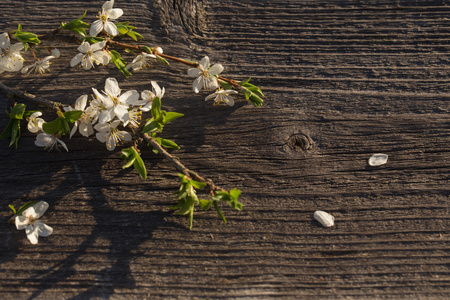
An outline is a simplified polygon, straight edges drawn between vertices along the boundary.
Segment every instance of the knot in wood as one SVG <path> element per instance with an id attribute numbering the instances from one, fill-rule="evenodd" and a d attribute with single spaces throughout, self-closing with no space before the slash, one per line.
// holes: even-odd
<path id="1" fill-rule="evenodd" d="M 307 151 L 312 149 L 314 143 L 310 137 L 304 134 L 298 133 L 300 134 L 295 134 L 290 137 L 289 138 L 286 144 L 291 151 L 302 152 L 307 152 Z"/>

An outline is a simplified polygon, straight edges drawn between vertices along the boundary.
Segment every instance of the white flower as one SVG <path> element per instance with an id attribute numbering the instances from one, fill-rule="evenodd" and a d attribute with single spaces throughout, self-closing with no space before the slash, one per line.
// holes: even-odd
<path id="1" fill-rule="evenodd" d="M 198 93 L 200 89 L 214 89 L 218 88 L 217 76 L 222 72 L 224 68 L 221 64 L 216 64 L 209 68 L 210 64 L 209 56 L 205 56 L 200 62 L 197 68 L 192 68 L 188 70 L 188 75 L 191 77 L 197 77 L 193 84 L 193 89 L 195 93 Z"/>
<path id="2" fill-rule="evenodd" d="M 22 68 L 21 72 L 24 74 L 26 73 L 30 74 L 34 69 L 35 74 L 36 73 L 44 74 L 47 70 L 48 72 L 51 63 L 50 62 L 51 59 L 56 58 L 53 56 L 48 56 L 41 60 L 38 60 L 33 64 Z"/>
<path id="3" fill-rule="evenodd" d="M 35 145 L 39 147 L 43 147 L 46 149 L 51 150 L 54 148 L 58 150 L 59 145 L 58 144 L 58 143 L 62 145 L 64 149 L 68 152 L 69 151 L 66 145 L 63 141 L 59 139 L 55 136 L 50 134 L 44 133 L 39 133 L 36 138 Z"/>
<path id="4" fill-rule="evenodd" d="M 45 122 L 46 123 L 42 118 L 38 118 L 42 115 L 42 112 L 38 111 L 39 112 L 34 112 L 29 118 L 27 127 L 30 132 L 35 133 L 40 132 L 38 131 L 42 130 L 42 126 Z"/>
<path id="5" fill-rule="evenodd" d="M 135 104 L 143 106 L 140 109 L 145 112 L 150 111 L 152 105 L 152 101 L 153 101 L 155 97 L 157 97 L 161 100 L 164 95 L 165 91 L 164 87 L 161 89 L 158 84 L 154 81 L 151 81 L 152 87 L 152 91 L 146 90 L 144 90 L 141 94 L 141 96 L 143 100 L 140 100 Z"/>
<path id="6" fill-rule="evenodd" d="M 26 234 L 28 238 L 32 244 L 37 244 L 39 236 L 47 237 L 53 233 L 53 229 L 49 226 L 38 220 L 45 212 L 49 206 L 47 202 L 41 201 L 36 204 L 28 208 L 23 211 L 21 216 L 16 216 L 15 221 L 16 228 L 19 230 L 25 229 Z"/>
<path id="7" fill-rule="evenodd" d="M 122 141 L 131 141 L 132 137 L 128 132 L 124 131 L 119 131 L 116 127 L 120 124 L 120 120 L 114 120 L 113 122 L 104 124 L 97 124 L 93 127 L 98 131 L 96 135 L 97 139 L 104 144 L 106 141 L 106 146 L 109 151 L 113 151 L 118 143 Z"/>
<path id="8" fill-rule="evenodd" d="M 106 46 L 106 41 L 99 42 L 92 45 L 85 41 L 77 49 L 82 53 L 78 53 L 70 62 L 71 67 L 76 66 L 80 61 L 82 66 L 86 71 L 94 67 L 94 61 L 97 65 L 101 64 L 105 65 L 109 63 L 110 59 L 110 54 L 102 49 Z"/>
<path id="9" fill-rule="evenodd" d="M 87 109 L 86 107 L 88 95 L 82 95 L 76 100 L 74 109 L 72 106 L 64 107 L 64 111 L 69 111 L 78 110 L 83 112 L 79 119 L 75 122 L 70 134 L 70 139 L 78 128 L 81 135 L 87 137 L 94 133 L 92 122 L 95 117 L 96 113 L 90 105 Z"/>
<path id="10" fill-rule="evenodd" d="M 214 98 L 215 103 L 214 104 L 226 103 L 227 105 L 232 106 L 234 105 L 234 98 L 230 95 L 238 94 L 238 92 L 234 90 L 225 90 L 221 89 L 210 95 L 205 98 L 205 101 L 210 99 L 213 98 Z"/>
<path id="11" fill-rule="evenodd" d="M 124 127 L 128 124 L 129 118 L 128 107 L 136 104 L 139 98 L 139 94 L 136 90 L 132 90 L 128 91 L 121 95 L 121 91 L 119 87 L 116 79 L 111 77 L 106 80 L 105 85 L 105 91 L 103 91 L 104 95 L 100 94 L 95 88 L 92 88 L 97 98 L 101 100 L 103 105 L 106 108 L 100 112 L 99 119 L 99 123 L 103 124 L 112 120 L 115 116 L 124 123 Z"/>
<path id="12" fill-rule="evenodd" d="M 109 35 L 115 36 L 119 34 L 117 27 L 114 23 L 110 22 L 109 19 L 114 20 L 118 18 L 123 15 L 122 9 L 114 9 L 112 8 L 114 4 L 114 0 L 110 0 L 112 1 L 107 1 L 103 4 L 102 8 L 102 12 L 99 13 L 99 19 L 93 22 L 90 28 L 90 36 L 96 36 L 104 29 Z"/>
<path id="13" fill-rule="evenodd" d="M 129 126 L 133 128 L 135 128 L 139 127 L 142 112 L 140 111 L 136 108 L 133 108 L 128 111 L 129 113 Z"/>
<path id="14" fill-rule="evenodd" d="M 22 69 L 24 60 L 19 51 L 23 49 L 24 47 L 22 43 L 18 43 L 11 45 L 9 36 L 6 32 L 0 35 L 0 73 L 5 71 L 14 72 L 18 71 Z"/>
<path id="15" fill-rule="evenodd" d="M 132 68 L 134 70 L 132 71 L 137 71 L 148 66 L 150 66 L 150 58 L 156 58 L 156 56 L 152 54 L 145 53 L 141 53 L 135 57 L 133 61 L 126 66 L 126 69 L 128 69 Z"/>

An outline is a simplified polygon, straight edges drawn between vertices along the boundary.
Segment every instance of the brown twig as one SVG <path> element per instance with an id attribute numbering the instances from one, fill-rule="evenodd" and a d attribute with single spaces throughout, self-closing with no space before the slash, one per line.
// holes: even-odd
<path id="1" fill-rule="evenodd" d="M 143 135 L 146 142 L 156 149 L 160 153 L 168 160 L 169 160 L 174 167 L 181 173 L 190 178 L 194 180 L 206 183 L 205 191 L 208 193 L 214 194 L 214 191 L 224 191 L 223 189 L 215 185 L 212 180 L 204 178 L 197 173 L 189 169 L 180 162 L 177 158 L 173 156 L 169 153 L 152 137 L 148 134 L 144 133 Z"/>
<path id="2" fill-rule="evenodd" d="M 54 110 L 59 111 L 61 107 L 65 106 L 62 103 L 51 101 L 41 97 L 36 96 L 32 94 L 26 92 L 13 89 L 7 86 L 0 82 L 0 90 L 4 92 L 5 94 L 14 96 L 38 105 L 38 106 L 50 108 Z"/>

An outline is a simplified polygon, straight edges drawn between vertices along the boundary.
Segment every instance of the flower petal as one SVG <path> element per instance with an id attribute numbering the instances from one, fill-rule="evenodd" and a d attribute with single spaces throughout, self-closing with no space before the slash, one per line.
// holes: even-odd
<path id="1" fill-rule="evenodd" d="M 210 100 L 212 98 L 216 97 L 217 95 L 217 93 L 212 93 L 214 94 L 208 95 L 209 96 L 205 97 L 205 101 Z"/>
<path id="2" fill-rule="evenodd" d="M 224 67 L 220 64 L 214 64 L 209 70 L 209 74 L 213 75 L 217 75 L 221 73 L 224 69 Z"/>
<path id="3" fill-rule="evenodd" d="M 197 77 L 201 75 L 202 73 L 202 71 L 198 68 L 192 68 L 188 70 L 188 76 L 193 77 Z"/>
<path id="4" fill-rule="evenodd" d="M 103 131 L 101 131 L 96 133 L 96 137 L 100 142 L 105 143 L 108 137 L 109 136 L 107 132 Z"/>
<path id="5" fill-rule="evenodd" d="M 203 79 L 202 77 L 198 77 L 195 81 L 194 79 L 193 85 L 193 89 L 195 93 L 198 93 L 201 89 L 203 86 Z"/>
<path id="6" fill-rule="evenodd" d="M 110 9 L 107 13 L 109 18 L 110 19 L 114 20 L 122 16 L 123 14 L 123 10 L 118 8 L 114 9 Z"/>
<path id="7" fill-rule="evenodd" d="M 121 140 L 126 141 L 131 141 L 132 139 L 132 138 L 131 134 L 125 131 L 120 131 L 117 133 L 118 135 L 121 139 Z"/>
<path id="8" fill-rule="evenodd" d="M 49 206 L 49 204 L 48 203 L 44 201 L 41 201 L 39 202 L 33 206 L 34 210 L 37 215 L 37 218 L 39 218 L 45 213 Z"/>
<path id="9" fill-rule="evenodd" d="M 77 48 L 79 52 L 83 53 L 84 54 L 88 52 L 91 48 L 90 44 L 86 41 L 84 42 Z"/>
<path id="10" fill-rule="evenodd" d="M 98 120 L 99 124 L 103 124 L 110 121 L 114 118 L 115 114 L 114 111 L 114 107 L 109 108 L 100 112 L 99 118 Z"/>
<path id="11" fill-rule="evenodd" d="M 1 34 L 0 37 L 0 47 L 5 50 L 10 46 L 10 39 L 8 33 L 4 32 L 6 33 Z"/>
<path id="12" fill-rule="evenodd" d="M 34 225 L 35 225 L 38 231 L 39 236 L 46 237 L 52 234 L 53 232 L 53 228 L 47 225 L 41 221 L 36 221 Z"/>
<path id="13" fill-rule="evenodd" d="M 24 47 L 22 43 L 16 43 L 10 46 L 10 52 L 18 52 L 22 50 L 23 48 L 24 50 Z"/>
<path id="14" fill-rule="evenodd" d="M 73 67 L 77 65 L 79 63 L 80 63 L 84 55 L 83 53 L 78 53 L 78 54 L 74 56 L 70 62 L 70 66 Z"/>
<path id="15" fill-rule="evenodd" d="M 75 102 L 75 110 L 81 110 L 81 111 L 85 109 L 87 103 L 88 95 L 81 95 Z"/>
<path id="16" fill-rule="evenodd" d="M 25 231 L 27 235 L 27 237 L 33 245 L 38 243 L 38 238 L 39 234 L 38 229 L 36 226 L 30 225 L 26 227 Z"/>
<path id="17" fill-rule="evenodd" d="M 15 219 L 15 223 L 17 230 L 21 230 L 25 229 L 28 224 L 29 224 L 28 220 L 29 219 L 24 216 L 16 216 Z"/>
<path id="18" fill-rule="evenodd" d="M 109 135 L 106 141 L 106 145 L 108 150 L 111 151 L 113 151 L 115 149 L 117 142 L 115 138 L 113 137 L 115 136 Z"/>
<path id="19" fill-rule="evenodd" d="M 112 77 L 108 78 L 107 77 L 105 84 L 105 92 L 109 95 L 115 97 L 119 96 L 120 94 L 120 89 L 118 85 L 118 83 L 116 79 Z"/>
<path id="20" fill-rule="evenodd" d="M 111 1 L 107 1 L 103 4 L 102 9 L 106 11 L 111 10 L 114 4 L 114 0 L 109 0 Z"/>
<path id="21" fill-rule="evenodd" d="M 101 20 L 97 20 L 93 22 L 90 28 L 89 34 L 94 37 L 98 35 L 103 29 L 103 24 Z"/>
<path id="22" fill-rule="evenodd" d="M 106 40 L 104 41 L 98 42 L 91 45 L 91 51 L 94 52 L 98 51 L 102 49 L 106 46 Z"/>
<path id="23" fill-rule="evenodd" d="M 116 36 L 120 33 L 119 32 L 115 24 L 109 21 L 106 21 L 105 25 L 104 23 L 104 28 L 106 32 L 110 34 L 112 36 Z"/>
<path id="24" fill-rule="evenodd" d="M 78 122 L 75 122 L 73 127 L 70 133 L 69 139 L 70 138 L 76 133 L 76 132 L 78 128 Z"/>
<path id="25" fill-rule="evenodd" d="M 210 61 L 208 56 L 203 57 L 199 64 L 199 69 L 201 69 L 203 71 L 207 70 L 210 65 Z"/>
<path id="26" fill-rule="evenodd" d="M 135 105 L 139 98 L 139 93 L 135 90 L 129 90 L 120 96 L 119 99 L 120 102 L 129 105 Z"/>

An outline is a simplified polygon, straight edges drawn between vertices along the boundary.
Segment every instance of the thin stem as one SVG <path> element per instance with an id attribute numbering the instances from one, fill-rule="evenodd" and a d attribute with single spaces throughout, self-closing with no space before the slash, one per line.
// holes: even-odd
<path id="1" fill-rule="evenodd" d="M 143 134 L 145 141 L 155 148 L 160 153 L 168 160 L 169 160 L 174 167 L 180 172 L 194 180 L 206 183 L 206 187 L 205 188 L 206 192 L 213 194 L 215 190 L 216 191 L 224 191 L 223 189 L 215 185 L 212 180 L 204 178 L 197 173 L 189 169 L 180 162 L 177 158 L 173 156 L 169 153 L 152 137 L 148 134 Z"/>
<path id="2" fill-rule="evenodd" d="M 34 95 L 26 92 L 13 89 L 7 86 L 0 82 L 0 90 L 2 91 L 9 96 L 10 95 L 14 96 L 38 105 L 38 106 L 50 108 L 57 111 L 60 111 L 60 108 L 64 106 L 62 103 L 56 102 L 40 97 Z"/>

